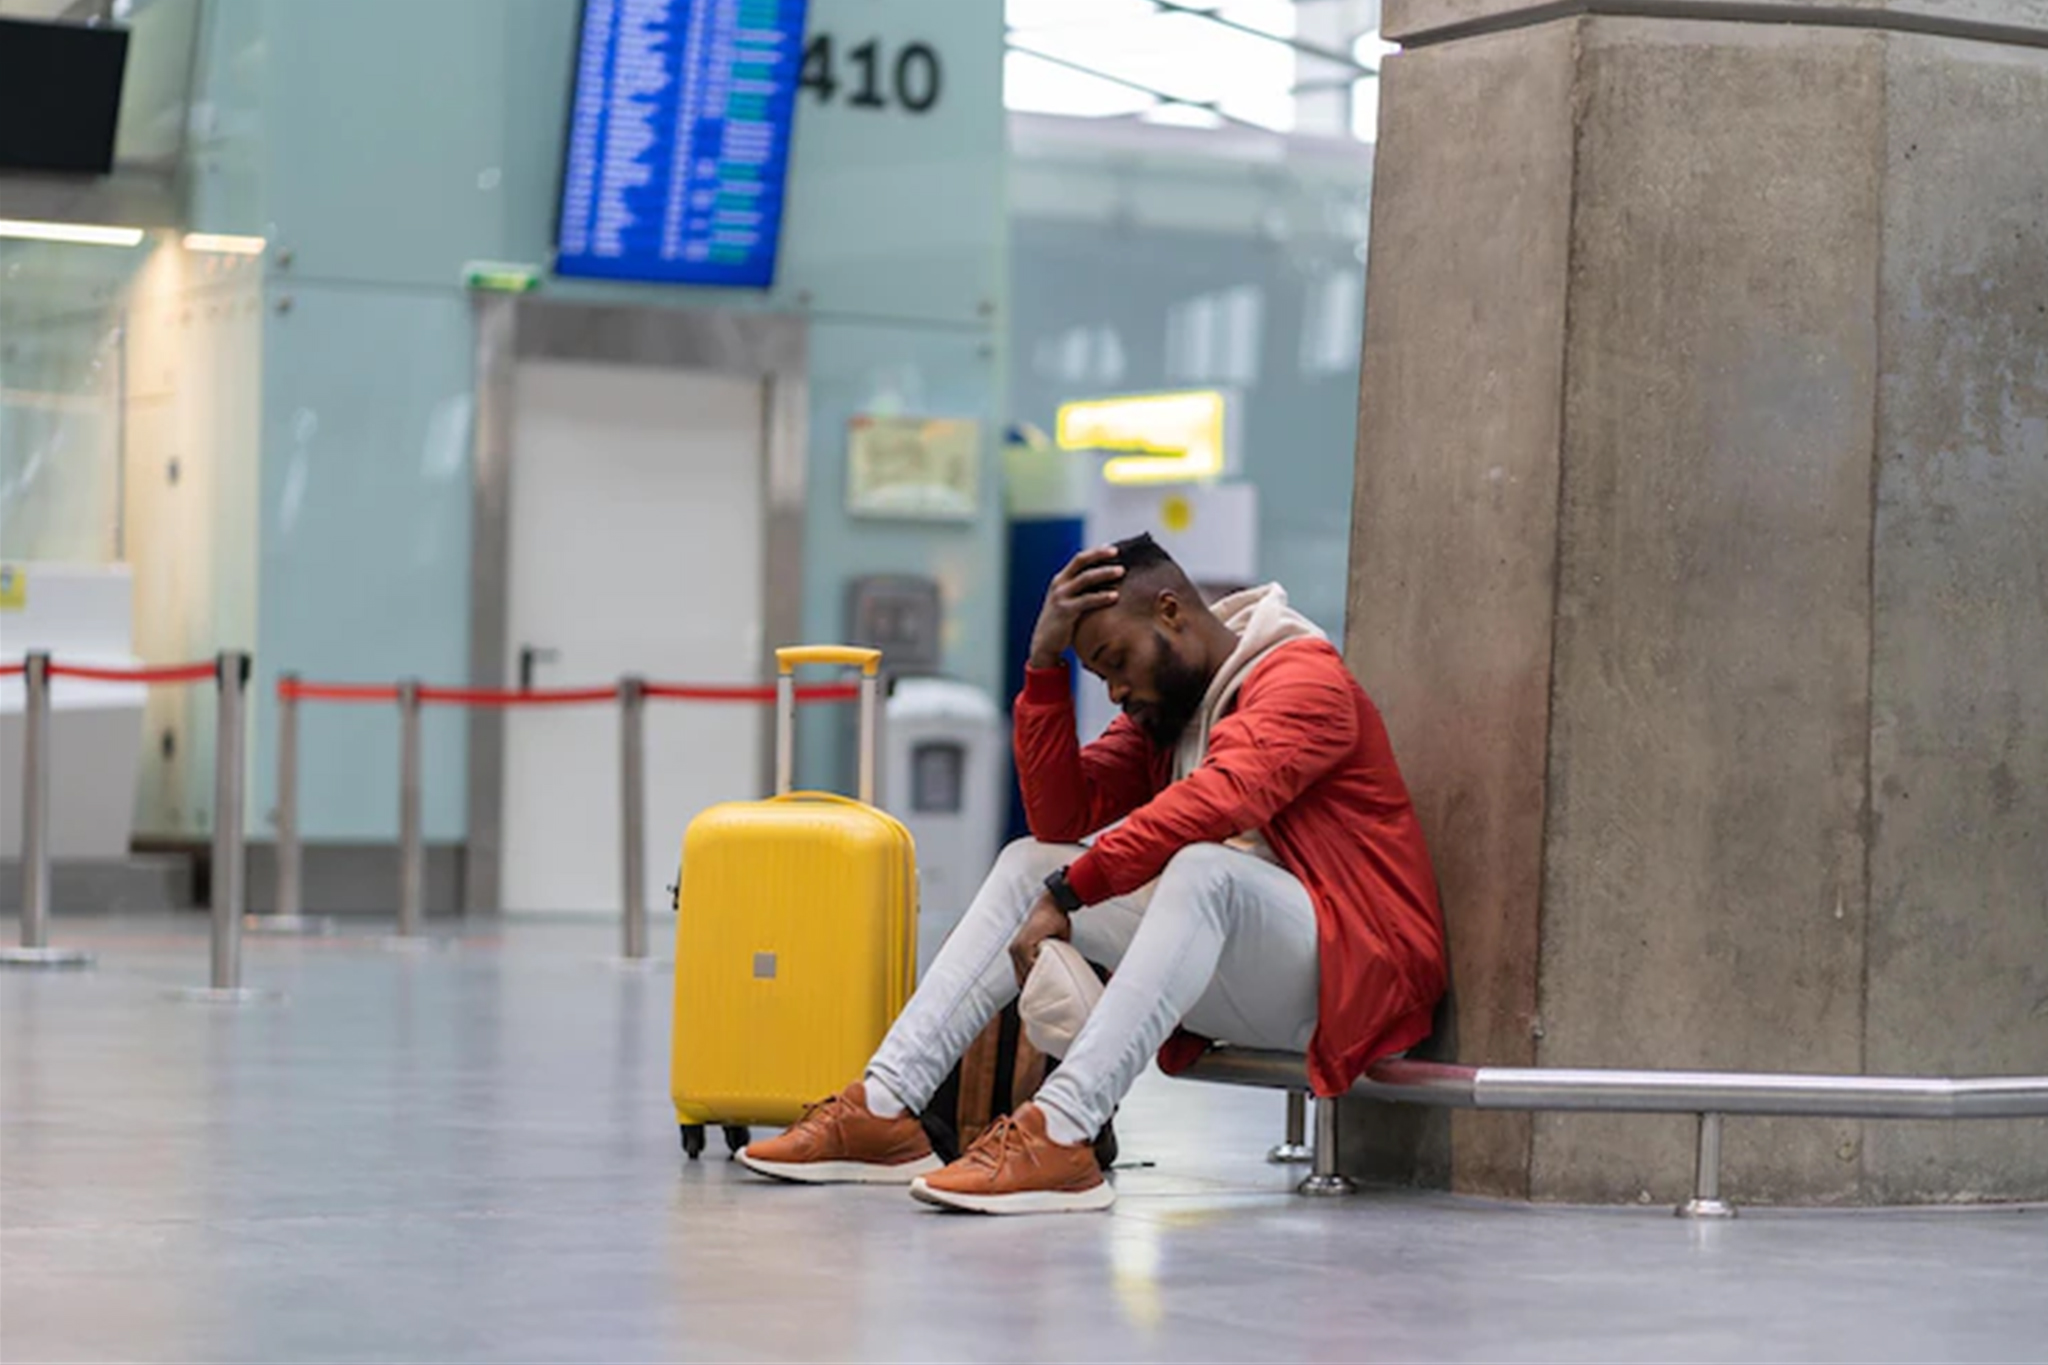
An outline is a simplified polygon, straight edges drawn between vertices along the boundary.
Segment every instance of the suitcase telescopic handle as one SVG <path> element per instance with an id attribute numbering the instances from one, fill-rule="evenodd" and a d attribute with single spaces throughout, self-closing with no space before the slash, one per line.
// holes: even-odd
<path id="1" fill-rule="evenodd" d="M 778 673 L 775 766 L 775 791 L 778 796 L 790 793 L 792 787 L 795 716 L 794 669 L 806 665 L 834 665 L 861 669 L 860 695 L 858 799 L 865 804 L 874 804 L 878 735 L 880 650 L 849 646 L 815 645 L 777 648 L 776 655 Z"/>
<path id="2" fill-rule="evenodd" d="M 880 649 L 852 646 L 814 645 L 777 648 L 776 653 L 779 675 L 792 675 L 794 668 L 806 665 L 836 665 L 860 669 L 865 677 L 877 676 L 883 655 Z"/>

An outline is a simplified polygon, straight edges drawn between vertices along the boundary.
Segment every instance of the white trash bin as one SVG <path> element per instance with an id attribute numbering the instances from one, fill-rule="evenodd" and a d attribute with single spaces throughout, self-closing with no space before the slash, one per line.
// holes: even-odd
<path id="1" fill-rule="evenodd" d="M 884 805 L 911 830 L 915 840 L 920 880 L 918 968 L 921 979 L 946 936 L 959 921 L 997 857 L 1006 804 L 1003 791 L 1007 729 L 1000 707 L 986 691 L 957 681 L 934 678 L 898 679 L 886 706 L 884 733 Z"/>

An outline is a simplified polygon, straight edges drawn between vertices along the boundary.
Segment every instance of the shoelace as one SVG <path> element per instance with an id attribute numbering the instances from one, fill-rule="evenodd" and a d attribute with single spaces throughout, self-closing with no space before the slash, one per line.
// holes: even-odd
<path id="1" fill-rule="evenodd" d="M 832 1095 L 822 1100 L 804 1105 L 797 1127 L 811 1127 L 815 1121 L 819 1127 L 835 1125 L 841 1120 L 840 1110 L 843 1103 L 843 1095 Z"/>
<path id="2" fill-rule="evenodd" d="M 1000 1115 L 981 1133 L 965 1155 L 964 1159 L 991 1172 L 999 1169 L 1012 1153 L 1022 1153 L 1029 1136 L 1011 1115 Z"/>

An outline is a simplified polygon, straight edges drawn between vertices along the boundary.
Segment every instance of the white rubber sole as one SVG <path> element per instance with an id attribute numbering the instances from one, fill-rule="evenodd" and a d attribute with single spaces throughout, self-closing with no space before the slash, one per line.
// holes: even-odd
<path id="1" fill-rule="evenodd" d="M 1106 1180 L 1083 1192 L 1036 1191 L 994 1196 L 982 1196 L 934 1190 L 920 1177 L 911 1183 L 910 1192 L 915 1199 L 933 1206 L 989 1215 L 1008 1215 L 1095 1212 L 1109 1209 L 1116 1200 L 1115 1190 Z"/>
<path id="2" fill-rule="evenodd" d="M 760 1160 L 743 1151 L 737 1157 L 743 1165 L 759 1174 L 787 1182 L 807 1184 L 858 1184 L 903 1186 L 942 1168 L 943 1164 L 935 1154 L 899 1165 L 852 1162 L 785 1163 Z"/>

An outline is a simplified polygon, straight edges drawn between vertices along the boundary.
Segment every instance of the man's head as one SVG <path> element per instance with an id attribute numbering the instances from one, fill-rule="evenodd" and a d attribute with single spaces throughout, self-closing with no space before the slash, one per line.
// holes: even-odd
<path id="1" fill-rule="evenodd" d="M 1114 584 L 1118 602 L 1082 616 L 1075 629 L 1073 649 L 1083 666 L 1104 680 L 1111 698 L 1158 746 L 1172 746 L 1198 710 L 1209 683 L 1235 646 L 1236 637 L 1212 614 L 1183 570 L 1149 535 L 1142 534 L 1114 545 L 1124 576 Z"/>

